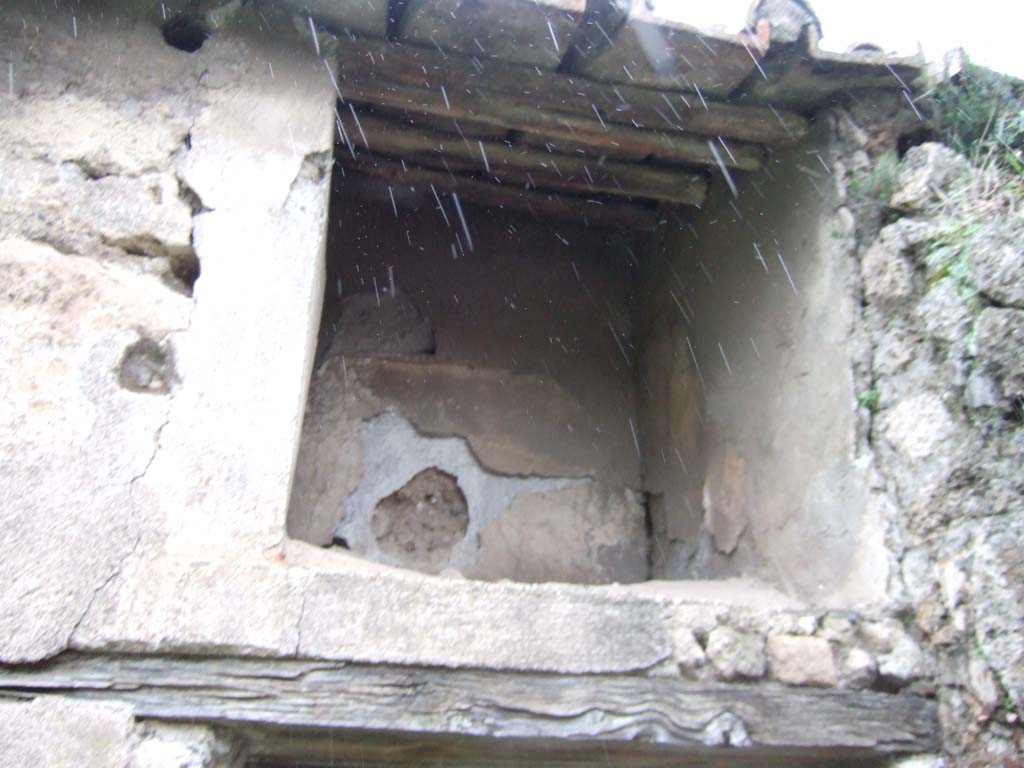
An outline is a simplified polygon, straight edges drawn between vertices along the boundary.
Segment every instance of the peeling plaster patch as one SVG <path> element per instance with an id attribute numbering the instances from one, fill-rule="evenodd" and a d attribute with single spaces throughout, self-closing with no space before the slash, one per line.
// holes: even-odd
<path id="1" fill-rule="evenodd" d="M 481 467 L 464 439 L 455 437 L 446 438 L 426 437 L 418 433 L 409 421 L 397 414 L 386 413 L 366 421 L 363 426 L 364 473 L 361 481 L 344 505 L 343 519 L 335 531 L 335 536 L 346 540 L 352 550 L 375 560 L 397 566 L 414 565 L 381 548 L 373 529 L 373 512 L 381 500 L 398 491 L 420 472 L 431 467 L 455 477 L 465 497 L 469 512 L 469 520 L 465 537 L 452 548 L 450 558 L 441 566 L 463 570 L 476 563 L 479 556 L 479 536 L 481 531 L 503 514 L 520 493 L 547 493 L 580 485 L 588 481 L 579 479 L 553 479 L 504 476 L 488 472 Z"/>

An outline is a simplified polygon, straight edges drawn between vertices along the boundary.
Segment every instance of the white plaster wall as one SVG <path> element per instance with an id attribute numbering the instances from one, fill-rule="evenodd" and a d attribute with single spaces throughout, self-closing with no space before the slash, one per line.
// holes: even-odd
<path id="1" fill-rule="evenodd" d="M 666 554 L 667 571 L 681 567 L 693 575 L 750 575 L 763 577 L 802 597 L 828 604 L 855 605 L 878 601 L 884 594 L 889 573 L 880 510 L 868 500 L 870 478 L 857 431 L 854 370 L 863 348 L 855 325 L 856 265 L 848 249 L 853 234 L 836 216 L 826 115 L 822 117 L 812 144 L 771 156 L 763 173 L 741 180 L 737 198 L 720 182 L 690 229 L 672 224 L 656 238 L 647 260 L 646 286 L 639 296 L 646 345 L 645 374 L 668 400 L 641 403 L 648 488 L 659 495 L 668 531 L 691 543 L 681 555 Z M 677 451 L 689 464 L 687 473 L 678 461 L 663 462 Z"/>

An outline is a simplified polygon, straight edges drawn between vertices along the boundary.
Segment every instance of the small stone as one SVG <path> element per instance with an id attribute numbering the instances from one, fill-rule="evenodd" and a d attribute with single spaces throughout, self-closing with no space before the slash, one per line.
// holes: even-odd
<path id="1" fill-rule="evenodd" d="M 678 627 L 673 632 L 673 643 L 675 660 L 681 673 L 689 677 L 694 677 L 700 669 L 706 665 L 706 655 L 690 628 Z"/>
<path id="2" fill-rule="evenodd" d="M 146 722 L 132 756 L 131 768 L 166 768 L 170 766 L 177 768 L 228 768 L 239 763 L 239 747 L 232 739 L 208 726 Z"/>
<path id="3" fill-rule="evenodd" d="M 968 662 L 968 684 L 972 693 L 988 714 L 992 712 L 998 707 L 1002 700 L 998 684 L 990 668 L 980 656 L 972 655 Z"/>
<path id="4" fill-rule="evenodd" d="M 861 273 L 863 278 L 865 299 L 870 303 L 898 303 L 908 299 L 914 294 L 913 267 L 900 248 L 894 246 L 883 238 L 879 238 L 870 247 L 861 261 Z"/>
<path id="5" fill-rule="evenodd" d="M 706 650 L 706 655 L 725 680 L 732 680 L 738 678 L 759 678 L 764 675 L 765 669 L 764 639 L 758 635 L 739 632 L 729 627 L 717 627 L 710 632 Z"/>
<path id="6" fill-rule="evenodd" d="M 918 755 L 916 756 L 901 758 L 895 760 L 888 764 L 892 768 L 948 768 L 948 762 L 944 757 L 937 755 Z"/>
<path id="7" fill-rule="evenodd" d="M 858 689 L 865 689 L 870 687 L 876 679 L 878 670 L 876 661 L 871 654 L 861 648 L 852 648 L 846 655 L 842 663 L 842 676 L 850 687 Z"/>
<path id="8" fill-rule="evenodd" d="M 965 389 L 964 398 L 968 407 L 974 409 L 995 407 L 999 405 L 1000 397 L 998 389 L 994 381 L 983 373 L 974 372 L 968 379 Z"/>
<path id="9" fill-rule="evenodd" d="M 852 638 L 854 629 L 854 622 L 846 615 L 835 613 L 829 613 L 822 619 L 820 635 L 827 640 L 839 642 L 847 642 Z"/>
<path id="10" fill-rule="evenodd" d="M 923 676 L 927 670 L 927 660 L 919 647 L 905 632 L 901 632 L 895 638 L 890 652 L 879 657 L 878 662 L 879 675 L 898 685 L 904 685 Z"/>
<path id="11" fill-rule="evenodd" d="M 900 623 L 894 619 L 887 619 L 882 621 L 865 622 L 861 625 L 860 632 L 863 639 L 867 644 L 870 650 L 876 654 L 890 653 L 899 635 L 905 631 Z"/>
<path id="12" fill-rule="evenodd" d="M 902 160 L 898 177 L 896 190 L 890 201 L 892 207 L 913 212 L 925 210 L 938 203 L 944 198 L 957 182 L 964 178 L 969 169 L 968 161 L 953 150 L 939 143 L 928 142 L 910 149 Z"/>
<path id="13" fill-rule="evenodd" d="M 767 648 L 771 671 L 775 678 L 787 684 L 829 687 L 836 684 L 836 671 L 831 646 L 829 642 L 820 638 L 791 635 L 776 635 L 768 638 Z"/>
<path id="14" fill-rule="evenodd" d="M 1019 352 L 1024 345 L 1024 310 L 1006 309 L 989 307 L 982 311 L 977 321 L 975 351 L 977 365 L 992 377 L 1001 396 L 1008 401 L 1024 397 L 1024 357 Z"/>
<path id="15" fill-rule="evenodd" d="M 915 460 L 925 459 L 944 448 L 956 430 L 956 426 L 941 398 L 933 394 L 923 394 L 900 402 L 890 411 L 885 420 L 885 435 L 892 444 L 909 458 Z"/>
<path id="16" fill-rule="evenodd" d="M 817 617 L 813 615 L 806 615 L 798 618 L 796 623 L 795 634 L 804 635 L 813 635 L 817 629 L 818 625 Z"/>
<path id="17" fill-rule="evenodd" d="M 953 562 L 947 562 L 941 568 L 939 574 L 939 581 L 946 609 L 951 612 L 963 602 L 967 578 L 963 571 Z"/>
<path id="18" fill-rule="evenodd" d="M 948 343 L 963 343 L 968 338 L 973 320 L 970 310 L 959 294 L 952 279 L 944 278 L 930 288 L 918 304 L 917 312 L 929 337 Z"/>
<path id="19" fill-rule="evenodd" d="M 1000 305 L 1024 309 L 1024 240 L 1019 233 L 1013 234 L 995 222 L 972 239 L 970 258 L 973 282 L 982 294 Z"/>

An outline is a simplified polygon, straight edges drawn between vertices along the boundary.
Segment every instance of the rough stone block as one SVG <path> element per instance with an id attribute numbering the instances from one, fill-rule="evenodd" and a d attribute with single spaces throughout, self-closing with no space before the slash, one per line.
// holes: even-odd
<path id="1" fill-rule="evenodd" d="M 706 649 L 707 656 L 724 679 L 731 680 L 742 678 L 759 678 L 764 675 L 766 663 L 764 649 L 764 638 L 759 635 L 740 632 L 725 626 L 713 629 L 709 634 Z"/>
<path id="2" fill-rule="evenodd" d="M 979 367 L 990 375 L 999 388 L 1004 401 L 1011 401 L 1024 397 L 1024 356 L 1019 352 L 1024 346 L 1024 310 L 1006 309 L 989 307 L 983 310 L 977 321 L 975 338 L 976 360 Z"/>
<path id="3" fill-rule="evenodd" d="M 891 206 L 910 211 L 922 211 L 939 202 L 968 171 L 967 160 L 951 149 L 941 144 L 929 142 L 912 148 L 907 152 L 901 164 L 896 190 L 891 200 Z"/>
<path id="4" fill-rule="evenodd" d="M 0 702 L 0 765 L 22 768 L 124 768 L 129 764 L 134 727 L 133 709 L 128 705 L 93 702 L 41 695 L 30 702 Z"/>
<path id="5" fill-rule="evenodd" d="M 875 681 L 877 677 L 877 664 L 873 656 L 865 650 L 858 648 L 851 648 L 843 659 L 841 665 L 841 672 L 843 680 L 852 688 L 863 689 L 869 688 Z"/>
<path id="6" fill-rule="evenodd" d="M 970 252 L 971 276 L 979 291 L 995 303 L 1024 310 L 1024 232 L 1018 230 L 1014 233 L 994 223 L 983 230 L 972 240 Z"/>
<path id="7" fill-rule="evenodd" d="M 772 675 L 782 682 L 793 685 L 832 686 L 836 684 L 836 671 L 830 642 L 820 638 L 791 635 L 776 635 L 768 638 L 767 643 L 768 658 Z"/>

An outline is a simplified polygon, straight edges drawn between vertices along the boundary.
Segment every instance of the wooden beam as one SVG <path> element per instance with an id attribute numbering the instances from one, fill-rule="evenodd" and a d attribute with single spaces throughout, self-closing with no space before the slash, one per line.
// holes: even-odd
<path id="1" fill-rule="evenodd" d="M 507 128 L 469 120 L 460 120 L 404 110 L 389 109 L 381 107 L 373 107 L 373 113 L 379 117 L 388 119 L 410 128 L 427 132 L 434 132 L 469 139 L 481 139 L 493 141 L 504 141 L 511 132 Z M 350 112 L 343 109 L 338 113 L 347 120 Z"/>
<path id="2" fill-rule="evenodd" d="M 505 63 L 520 63 L 552 70 L 558 66 L 583 17 L 586 4 L 585 0 L 475 0 L 471 3 L 460 0 L 409 0 L 398 26 L 400 39 L 461 52 L 469 56 L 480 56 L 498 59 Z"/>
<path id="3" fill-rule="evenodd" d="M 710 33 L 662 17 L 647 7 L 646 0 L 634 0 L 628 20 L 615 37 L 614 44 L 606 47 L 591 58 L 577 63 L 577 72 L 598 79 L 643 86 L 678 89 L 715 97 L 726 97 L 754 71 L 762 55 L 760 47 L 751 36 Z"/>
<path id="4" fill-rule="evenodd" d="M 484 175 L 508 183 L 585 195 L 605 194 L 617 197 L 633 197 L 686 205 L 701 205 L 706 197 L 707 181 L 705 175 L 683 168 L 663 169 L 640 164 L 609 161 L 598 163 L 579 156 L 554 154 L 548 151 L 513 145 L 507 142 L 484 141 L 428 132 L 365 113 L 343 113 L 341 120 L 344 130 L 343 141 L 360 153 L 367 150 L 375 154 L 415 161 L 419 164 Z"/>
<path id="5" fill-rule="evenodd" d="M 519 184 L 506 183 L 415 165 L 395 159 L 376 157 L 366 154 L 353 157 L 345 153 L 336 153 L 336 161 L 347 169 L 382 179 L 392 186 L 423 192 L 425 199 L 431 199 L 432 193 L 457 195 L 462 204 L 471 203 L 489 208 L 524 211 L 538 218 L 548 218 L 571 221 L 588 226 L 646 231 L 653 230 L 657 220 L 655 211 L 637 204 L 608 200 L 599 195 L 584 197 L 540 189 L 528 189 Z M 448 214 L 451 218 L 455 206 L 449 205 Z"/>
<path id="6" fill-rule="evenodd" d="M 452 765 L 500 764 L 537 766 L 578 764 L 653 765 L 773 763 L 822 765 L 846 760 L 935 751 L 939 745 L 935 703 L 916 695 L 787 687 L 777 684 L 694 683 L 671 677 L 541 675 L 369 665 L 313 660 L 66 655 L 35 666 L 0 668 L 0 695 L 20 697 L 50 694 L 133 704 L 137 717 L 224 725 L 248 734 L 254 758 L 273 763 L 274 758 L 292 761 L 361 758 L 373 765 L 427 764 L 427 757 Z"/>
<path id="7" fill-rule="evenodd" d="M 881 52 L 867 51 L 840 54 L 821 50 L 812 42 L 775 48 L 763 63 L 764 77 L 752 78 L 737 98 L 747 103 L 771 104 L 800 109 L 806 109 L 823 105 L 833 94 L 862 89 L 889 89 L 912 88 L 923 70 L 924 62 L 920 56 L 898 57 Z"/>
<path id="8" fill-rule="evenodd" d="M 563 115 L 574 119 L 577 129 L 600 134 L 607 133 L 607 127 L 624 126 L 634 132 L 684 136 L 703 146 L 702 137 L 721 137 L 735 143 L 751 142 L 777 145 L 797 143 L 807 135 L 807 123 L 801 116 L 769 107 L 739 107 L 681 93 L 599 83 L 583 77 L 544 72 L 482 59 L 466 59 L 432 49 L 370 41 L 339 41 L 340 87 L 355 99 L 447 117 L 473 117 L 481 121 L 541 134 L 547 126 L 564 127 Z"/>

